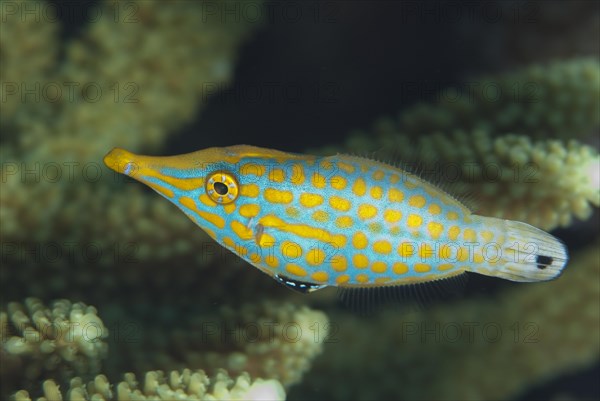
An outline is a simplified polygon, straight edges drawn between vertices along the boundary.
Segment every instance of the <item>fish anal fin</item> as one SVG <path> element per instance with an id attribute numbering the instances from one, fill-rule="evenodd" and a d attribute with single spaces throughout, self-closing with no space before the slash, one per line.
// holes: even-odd
<path id="1" fill-rule="evenodd" d="M 391 283 L 384 286 L 362 287 L 338 287 L 338 297 L 345 306 L 353 312 L 363 316 L 368 316 L 374 314 L 381 309 L 389 305 L 404 307 L 412 307 L 423 308 L 438 301 L 450 299 L 462 294 L 466 284 L 467 278 L 466 272 L 449 277 L 427 282 L 400 284 Z"/>

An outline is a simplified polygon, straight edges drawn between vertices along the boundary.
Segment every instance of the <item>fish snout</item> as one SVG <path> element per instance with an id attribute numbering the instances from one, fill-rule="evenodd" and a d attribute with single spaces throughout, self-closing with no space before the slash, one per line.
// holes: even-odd
<path id="1" fill-rule="evenodd" d="M 130 176 L 134 176 L 134 172 L 139 171 L 139 166 L 136 161 L 136 155 L 121 148 L 114 148 L 105 156 L 103 160 L 107 167 L 108 167 L 116 172 Z"/>

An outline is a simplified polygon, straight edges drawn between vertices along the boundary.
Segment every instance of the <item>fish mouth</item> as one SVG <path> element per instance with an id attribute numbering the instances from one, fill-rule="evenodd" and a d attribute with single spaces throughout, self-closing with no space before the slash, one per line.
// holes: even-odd
<path id="1" fill-rule="evenodd" d="M 135 164 L 134 159 L 135 155 L 132 153 L 120 148 L 114 148 L 105 156 L 103 160 L 105 165 L 116 172 L 127 175 L 131 175 L 132 170 L 134 170 Z"/>

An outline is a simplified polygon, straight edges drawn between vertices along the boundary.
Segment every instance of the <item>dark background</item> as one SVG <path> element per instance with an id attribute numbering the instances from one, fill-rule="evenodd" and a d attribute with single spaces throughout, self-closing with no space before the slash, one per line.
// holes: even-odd
<path id="1" fill-rule="evenodd" d="M 242 48 L 233 87 L 213 97 L 196 122 L 171 142 L 172 149 L 183 152 L 191 150 L 190 140 L 198 136 L 210 136 L 213 147 L 247 143 L 250 137 L 255 145 L 294 151 L 341 142 L 351 129 L 366 128 L 378 117 L 393 115 L 416 100 L 406 92 L 406 83 L 411 82 L 440 89 L 463 78 L 466 73 L 491 69 L 478 54 L 477 38 L 457 41 L 456 36 L 460 25 L 426 14 L 430 9 L 434 14 L 439 2 L 419 2 L 367 1 L 271 2 L 272 17 L 267 17 L 266 25 Z M 406 15 L 404 21 L 398 21 L 398 15 Z"/>

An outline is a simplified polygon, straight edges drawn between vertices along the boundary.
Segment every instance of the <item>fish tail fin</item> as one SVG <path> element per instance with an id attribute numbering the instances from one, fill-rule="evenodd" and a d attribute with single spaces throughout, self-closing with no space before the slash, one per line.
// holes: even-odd
<path id="1" fill-rule="evenodd" d="M 485 218 L 485 224 L 500 225 L 505 234 L 505 241 L 499 247 L 501 252 L 499 260 L 492 269 L 487 270 L 483 274 L 495 276 L 518 282 L 532 282 L 552 280 L 560 276 L 568 260 L 567 248 L 562 241 L 542 230 L 522 222 L 492 218 Z"/>

